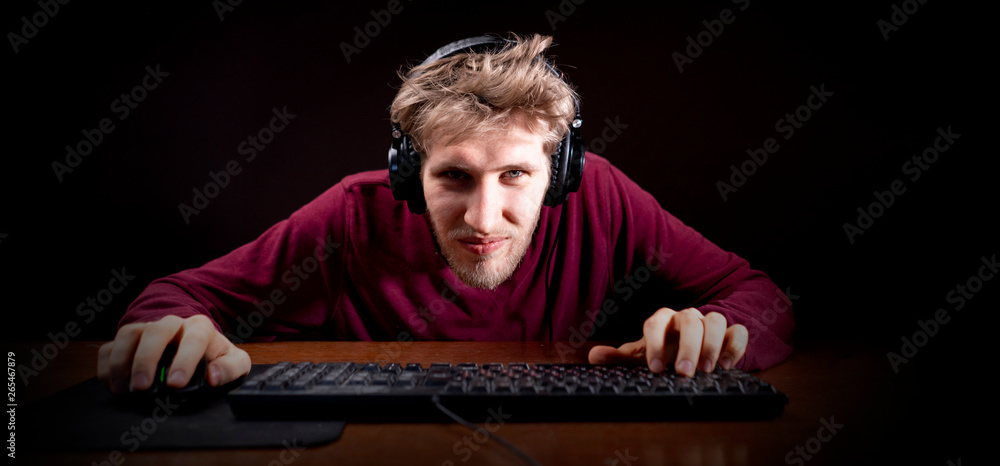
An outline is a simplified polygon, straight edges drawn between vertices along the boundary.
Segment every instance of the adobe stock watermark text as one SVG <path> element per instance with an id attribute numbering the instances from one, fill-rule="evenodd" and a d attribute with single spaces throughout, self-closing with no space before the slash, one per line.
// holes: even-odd
<path id="1" fill-rule="evenodd" d="M 207 208 L 211 200 L 219 196 L 224 188 L 228 186 L 233 178 L 243 172 L 243 168 L 239 159 L 231 159 L 225 165 L 224 170 L 208 172 L 209 181 L 201 188 L 192 188 L 192 196 L 191 203 L 178 203 L 178 210 L 186 225 L 190 225 L 192 216 L 198 215 Z M 289 124 L 297 115 L 288 112 L 287 107 L 283 107 L 280 111 L 275 106 L 272 110 L 272 116 L 268 124 L 246 138 L 237 145 L 237 153 L 243 156 L 242 161 L 248 163 L 253 162 L 257 157 L 259 151 L 264 151 L 268 145 L 274 140 L 277 134 L 285 130 Z"/>
<path id="2" fill-rule="evenodd" d="M 894 205 L 898 197 L 906 193 L 907 189 L 905 180 L 897 179 L 889 183 L 889 189 L 883 191 L 875 190 L 872 195 L 875 200 L 866 206 L 857 207 L 856 223 L 845 222 L 842 227 L 850 244 L 854 244 L 857 237 L 862 235 L 873 227 L 875 220 L 884 215 L 890 207 Z M 931 166 L 938 161 L 941 154 L 947 152 L 962 135 L 955 133 L 950 125 L 945 128 L 937 127 L 937 134 L 932 143 L 918 154 L 913 156 L 901 165 L 902 174 L 907 175 L 910 183 L 918 181 Z"/>
<path id="3" fill-rule="evenodd" d="M 81 164 L 85 157 L 90 155 L 104 142 L 106 137 L 116 129 L 115 120 L 109 116 L 99 120 L 95 128 L 80 130 L 83 138 L 72 144 L 65 146 L 66 152 L 63 161 L 53 160 L 51 166 L 58 181 L 61 182 Z M 159 64 L 145 67 L 146 74 L 142 77 L 140 82 L 111 102 L 109 106 L 111 111 L 119 122 L 126 120 L 138 106 L 142 102 L 147 98 L 152 91 L 158 88 L 169 74 L 161 69 Z"/>
<path id="4" fill-rule="evenodd" d="M 353 55 L 361 54 L 362 50 L 370 45 L 375 37 L 379 35 L 391 22 L 394 16 L 402 12 L 404 8 L 400 0 L 389 0 L 383 10 L 369 10 L 370 21 L 365 22 L 363 26 L 357 26 L 353 27 L 354 35 L 351 42 L 343 41 L 338 45 L 347 63 L 351 63 Z"/>
<path id="5" fill-rule="evenodd" d="M 18 54 L 23 46 L 27 44 L 40 33 L 42 28 L 46 27 L 55 17 L 60 12 L 60 7 L 68 4 L 71 0 L 40 0 L 36 3 L 40 9 L 29 16 L 22 16 L 20 24 L 19 34 L 14 31 L 8 32 L 7 37 L 15 54 Z"/>
<path id="6" fill-rule="evenodd" d="M 776 138 L 769 137 L 764 140 L 760 148 L 751 148 L 746 150 L 747 158 L 737 166 L 734 164 L 730 166 L 731 173 L 727 182 L 721 179 L 716 182 L 716 187 L 724 203 L 728 200 L 730 195 L 738 191 L 761 167 L 768 162 L 769 156 L 777 152 L 781 147 Z M 822 109 L 834 92 L 829 91 L 825 88 L 825 84 L 818 84 L 809 87 L 810 94 L 805 98 L 805 103 L 788 112 L 774 123 L 774 129 L 786 141 L 790 140 L 803 125 L 813 117 L 814 113 Z"/>
<path id="7" fill-rule="evenodd" d="M 928 344 L 931 338 L 937 335 L 945 325 L 950 322 L 953 314 L 964 309 L 977 293 L 981 292 L 987 283 L 1000 273 L 1000 264 L 995 253 L 990 256 L 982 256 L 975 274 L 971 275 L 961 282 L 953 286 L 945 295 L 945 301 L 950 304 L 950 308 L 944 307 L 937 309 L 931 318 L 924 320 L 918 319 L 916 323 L 917 329 L 910 335 L 900 337 L 900 347 L 898 352 L 890 351 L 887 355 L 888 362 L 892 367 L 894 373 L 898 373 L 903 365 L 909 362 L 918 354 L 919 350 Z"/>
<path id="8" fill-rule="evenodd" d="M 726 27 L 733 24 L 737 18 L 733 9 L 725 8 L 719 12 L 717 19 L 706 20 L 702 21 L 703 30 L 692 36 L 690 35 L 685 38 L 685 46 L 682 51 L 674 51 L 671 56 L 680 74 L 684 72 L 684 66 L 693 63 L 695 59 L 701 56 L 723 33 Z M 737 4 L 739 12 L 744 12 L 750 5 L 750 0 L 732 0 L 732 3 Z"/>

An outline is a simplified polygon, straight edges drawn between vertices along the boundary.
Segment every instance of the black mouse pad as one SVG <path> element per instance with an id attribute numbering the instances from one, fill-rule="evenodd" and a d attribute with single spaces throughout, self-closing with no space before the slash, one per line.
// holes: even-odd
<path id="1" fill-rule="evenodd" d="M 129 403 L 113 398 L 109 390 L 95 377 L 25 407 L 20 418 L 26 429 L 18 431 L 19 439 L 30 451 L 38 453 L 87 450 L 115 450 L 125 453 L 142 450 L 157 450 L 211 448 L 292 448 L 313 446 L 333 442 L 339 438 L 345 423 L 341 421 L 302 421 L 238 420 L 232 413 L 224 395 L 197 403 L 162 398 L 139 404 Z M 250 375 L 266 369 L 267 365 L 254 365 Z"/>

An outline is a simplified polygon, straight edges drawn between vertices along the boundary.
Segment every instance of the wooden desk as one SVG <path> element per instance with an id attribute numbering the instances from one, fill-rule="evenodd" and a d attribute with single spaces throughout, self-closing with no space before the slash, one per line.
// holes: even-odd
<path id="1" fill-rule="evenodd" d="M 921 415 L 913 415 L 914 395 L 903 389 L 914 381 L 893 373 L 883 353 L 842 343 L 800 345 L 791 358 L 774 368 L 755 374 L 789 395 L 791 401 L 780 418 L 764 422 L 504 423 L 496 432 L 543 464 L 641 465 L 654 464 L 805 464 L 857 464 L 918 462 L 947 465 L 945 458 L 957 460 L 965 446 L 963 428 L 941 424 L 952 420 L 931 416 L 923 406 Z M 382 464 L 519 464 L 518 458 L 493 441 L 460 443 L 473 433 L 459 424 L 348 424 L 337 442 L 295 453 L 276 449 L 234 450 L 164 451 L 125 453 L 123 464 L 237 464 L 241 465 Z M 563 362 L 554 343 L 451 343 L 283 342 L 242 345 L 256 364 L 329 360 L 423 362 Z M 33 379 L 21 395 L 34 400 L 95 376 L 98 342 L 73 342 Z M 39 464 L 109 465 L 107 452 L 84 452 L 34 457 Z M 587 344 L 565 362 L 586 362 Z M 37 346 L 22 345 L 17 356 L 26 361 Z"/>

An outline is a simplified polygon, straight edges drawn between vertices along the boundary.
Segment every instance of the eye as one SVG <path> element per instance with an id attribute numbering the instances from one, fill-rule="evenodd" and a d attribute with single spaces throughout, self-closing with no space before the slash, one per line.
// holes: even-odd
<path id="1" fill-rule="evenodd" d="M 504 176 L 509 179 L 515 179 L 520 177 L 525 173 L 521 170 L 512 170 L 505 172 Z"/>
<path id="2" fill-rule="evenodd" d="M 441 176 L 449 180 L 458 181 L 469 179 L 469 175 L 463 172 L 454 170 L 449 171 L 441 172 Z"/>

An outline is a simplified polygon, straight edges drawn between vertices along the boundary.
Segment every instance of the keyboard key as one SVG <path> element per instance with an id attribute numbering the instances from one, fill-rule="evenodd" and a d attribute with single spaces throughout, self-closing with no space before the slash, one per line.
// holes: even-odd
<path id="1" fill-rule="evenodd" d="M 347 381 L 347 385 L 367 385 L 369 380 L 369 372 L 356 372 L 349 377 Z"/>
<path id="2" fill-rule="evenodd" d="M 593 389 L 588 385 L 577 385 L 572 392 L 572 393 L 579 394 L 591 394 L 593 393 Z"/>
<path id="3" fill-rule="evenodd" d="M 485 380 L 478 380 L 472 382 L 469 386 L 469 393 L 478 394 L 484 394 L 489 393 L 489 383 Z"/>
<path id="4" fill-rule="evenodd" d="M 500 377 L 494 380 L 494 393 L 503 394 L 509 394 L 513 393 L 513 385 L 511 380 L 507 377 Z"/>
<path id="5" fill-rule="evenodd" d="M 402 371 L 402 367 L 397 363 L 390 363 L 386 365 L 382 368 L 382 372 L 389 372 L 397 374 L 401 372 Z"/>

